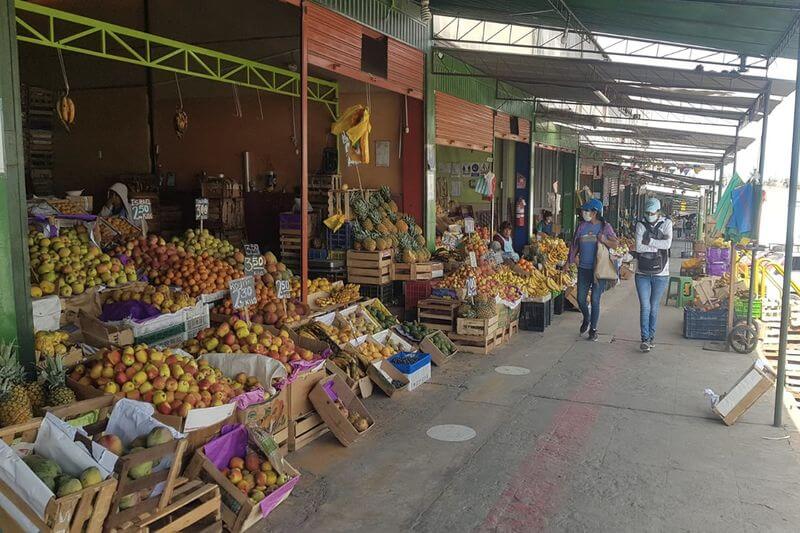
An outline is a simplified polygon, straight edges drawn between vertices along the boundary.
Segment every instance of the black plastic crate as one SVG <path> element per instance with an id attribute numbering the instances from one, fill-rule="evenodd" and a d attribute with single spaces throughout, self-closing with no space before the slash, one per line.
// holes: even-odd
<path id="1" fill-rule="evenodd" d="M 553 298 L 553 311 L 554 315 L 560 315 L 564 313 L 565 307 L 565 297 L 563 291 L 557 295 L 557 296 Z"/>
<path id="2" fill-rule="evenodd" d="M 546 325 L 548 326 L 552 324 L 552 320 L 554 315 L 554 299 L 551 297 L 546 304 L 547 304 L 546 313 Z"/>
<path id="3" fill-rule="evenodd" d="M 384 285 L 370 285 L 362 284 L 360 287 L 360 293 L 365 299 L 377 298 L 383 302 L 386 307 L 397 305 L 397 300 L 395 296 L 395 283 L 391 282 Z"/>
<path id="4" fill-rule="evenodd" d="M 727 328 L 728 312 L 727 308 L 721 308 L 710 311 L 703 311 L 688 307 L 684 307 L 684 337 L 688 339 L 711 340 L 726 340 L 728 332 Z"/>
<path id="5" fill-rule="evenodd" d="M 345 222 L 339 230 L 335 232 L 331 231 L 329 228 L 325 228 L 327 248 L 329 250 L 347 250 L 352 248 L 353 242 L 353 235 L 350 222 Z"/>
<path id="6" fill-rule="evenodd" d="M 519 329 L 526 331 L 530 331 L 543 332 L 548 324 L 548 317 L 550 306 L 550 302 L 522 302 L 519 319 Z"/>

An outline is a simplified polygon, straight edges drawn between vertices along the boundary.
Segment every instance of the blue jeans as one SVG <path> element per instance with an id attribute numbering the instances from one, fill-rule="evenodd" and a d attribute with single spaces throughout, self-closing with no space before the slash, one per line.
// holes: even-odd
<path id="1" fill-rule="evenodd" d="M 640 303 L 640 320 L 641 340 L 646 341 L 654 339 L 655 335 L 661 298 L 669 282 L 669 276 L 651 275 L 637 274 L 635 276 L 635 282 L 638 296 Z"/>
<path id="2" fill-rule="evenodd" d="M 577 294 L 577 298 L 584 322 L 589 321 L 590 329 L 596 330 L 600 314 L 600 299 L 605 287 L 605 280 L 595 281 L 593 269 L 582 268 L 578 267 Z M 587 298 L 591 288 L 591 313 L 587 302 Z"/>

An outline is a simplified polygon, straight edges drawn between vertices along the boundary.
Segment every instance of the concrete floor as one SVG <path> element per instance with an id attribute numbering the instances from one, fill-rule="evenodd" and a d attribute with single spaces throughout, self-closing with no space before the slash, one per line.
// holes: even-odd
<path id="1" fill-rule="evenodd" d="M 255 529 L 266 531 L 364 532 L 561 531 L 800 531 L 800 434 L 786 415 L 786 428 L 771 427 L 773 392 L 766 395 L 734 426 L 727 427 L 711 413 L 702 389 L 725 392 L 750 365 L 754 357 L 704 351 L 701 342 L 682 339 L 682 310 L 662 307 L 657 347 L 648 355 L 638 352 L 638 304 L 632 280 L 604 294 L 600 332 L 615 335 L 612 343 L 592 343 L 577 337 L 579 314 L 565 313 L 543 334 L 522 332 L 491 356 L 459 355 L 442 369 L 434 367 L 432 380 L 404 398 L 388 399 L 378 389 L 365 403 L 378 423 L 369 435 L 347 449 L 328 434 L 288 458 L 304 475 L 294 494 Z M 425 432 L 436 424 L 464 424 L 474 429 L 478 436 L 466 442 L 450 443 L 430 439 Z M 512 376 L 495 373 L 498 365 L 514 365 L 531 369 L 528 375 Z"/>

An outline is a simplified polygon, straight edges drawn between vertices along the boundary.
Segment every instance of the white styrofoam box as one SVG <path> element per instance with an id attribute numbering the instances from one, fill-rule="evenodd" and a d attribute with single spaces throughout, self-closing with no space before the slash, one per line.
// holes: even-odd
<path id="1" fill-rule="evenodd" d="M 409 384 L 407 390 L 411 391 L 430 379 L 431 377 L 431 363 L 429 363 L 410 374 L 405 374 L 409 381 Z"/>

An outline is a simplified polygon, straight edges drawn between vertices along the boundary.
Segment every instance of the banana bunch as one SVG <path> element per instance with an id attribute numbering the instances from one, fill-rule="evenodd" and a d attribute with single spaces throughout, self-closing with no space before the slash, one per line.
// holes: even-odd
<path id="1" fill-rule="evenodd" d="M 56 112 L 59 119 L 66 131 L 70 132 L 70 126 L 74 124 L 76 112 L 75 102 L 66 94 L 58 100 L 56 107 Z"/>
<path id="2" fill-rule="evenodd" d="M 360 299 L 360 285 L 356 284 L 348 284 L 340 289 L 332 292 L 329 297 L 318 298 L 316 304 L 321 307 L 326 307 L 336 305 L 346 304 Z"/>
<path id="3" fill-rule="evenodd" d="M 554 264 L 560 262 L 564 262 L 567 260 L 568 252 L 568 248 L 565 242 L 561 238 L 548 237 L 544 237 L 539 244 L 540 251 L 545 254 L 546 254 L 548 261 Z"/>

